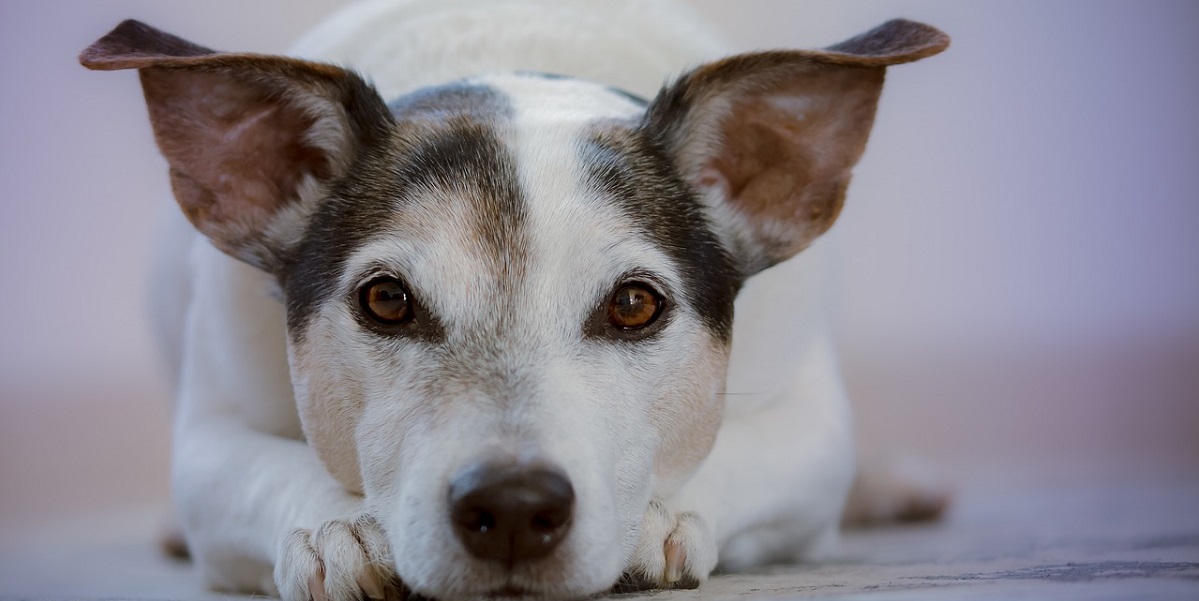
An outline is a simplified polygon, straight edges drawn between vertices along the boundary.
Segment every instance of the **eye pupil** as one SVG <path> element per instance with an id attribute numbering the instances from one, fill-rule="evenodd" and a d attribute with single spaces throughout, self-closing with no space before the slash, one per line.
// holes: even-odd
<path id="1" fill-rule="evenodd" d="M 411 321 L 413 314 L 410 295 L 404 285 L 395 278 L 387 277 L 373 280 L 360 290 L 360 303 L 365 314 L 377 322 L 387 325 L 397 325 Z"/>
<path id="2" fill-rule="evenodd" d="M 645 327 L 652 323 L 658 316 L 662 303 L 657 294 L 642 284 L 628 284 L 619 288 L 613 296 L 609 309 L 609 320 L 614 326 L 624 329 L 637 329 Z"/>

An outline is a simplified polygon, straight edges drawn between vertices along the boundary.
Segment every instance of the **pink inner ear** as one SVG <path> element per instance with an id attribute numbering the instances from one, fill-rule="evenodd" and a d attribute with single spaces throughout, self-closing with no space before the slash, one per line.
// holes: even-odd
<path id="1" fill-rule="evenodd" d="M 741 210 L 753 215 L 785 217 L 788 212 L 782 201 L 802 190 L 810 180 L 811 161 L 798 149 L 795 139 L 800 135 L 795 130 L 795 124 L 771 115 L 769 110 L 744 105 L 765 104 L 756 101 L 743 103 L 724 124 L 725 144 L 721 152 L 712 158 L 710 166 L 725 177 L 730 198 Z"/>
<path id="2" fill-rule="evenodd" d="M 246 241 L 241 239 L 266 227 L 276 212 L 294 200 L 304 175 L 327 176 L 328 162 L 324 152 L 305 142 L 305 136 L 315 121 L 300 109 L 269 97 L 264 89 L 226 74 L 154 69 L 146 69 L 143 79 L 152 119 L 160 147 L 171 165 L 177 200 L 195 226 L 224 248 L 234 248 Z"/>
<path id="3" fill-rule="evenodd" d="M 843 72 L 821 69 L 815 76 L 797 77 L 775 85 L 769 93 L 746 94 L 735 100 L 719 125 L 723 141 L 702 170 L 710 174 L 716 173 L 727 184 L 728 202 L 753 226 L 759 243 L 770 253 L 795 254 L 832 225 L 840 210 L 851 169 L 862 152 L 871 123 L 881 79 L 864 70 L 848 69 Z"/>

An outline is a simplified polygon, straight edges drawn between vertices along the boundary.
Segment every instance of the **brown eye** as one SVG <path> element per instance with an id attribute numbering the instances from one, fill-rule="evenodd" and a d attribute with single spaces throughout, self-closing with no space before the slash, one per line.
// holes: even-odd
<path id="1" fill-rule="evenodd" d="M 609 307 L 608 314 L 611 325 L 622 329 L 631 330 L 643 328 L 653 323 L 660 314 L 663 304 L 662 300 L 656 291 L 644 284 L 638 283 L 629 283 L 619 287 L 612 297 Z"/>
<path id="2" fill-rule="evenodd" d="M 373 320 L 384 325 L 400 325 L 410 322 L 414 316 L 411 295 L 405 286 L 397 279 L 389 276 L 375 279 L 369 282 L 359 290 L 359 302 L 364 313 Z"/>

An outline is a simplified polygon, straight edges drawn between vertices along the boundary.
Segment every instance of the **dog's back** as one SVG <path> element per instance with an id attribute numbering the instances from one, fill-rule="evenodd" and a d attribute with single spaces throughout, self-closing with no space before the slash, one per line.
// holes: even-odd
<path id="1" fill-rule="evenodd" d="M 343 64 L 365 73 L 387 100 L 417 88 L 492 72 L 528 71 L 567 75 L 611 85 L 649 98 L 670 78 L 683 70 L 728 54 L 728 49 L 718 35 L 685 5 L 671 1 L 592 0 L 580 2 L 541 0 L 503 3 L 474 0 L 376 0 L 346 7 L 296 43 L 291 52 L 297 56 Z"/>

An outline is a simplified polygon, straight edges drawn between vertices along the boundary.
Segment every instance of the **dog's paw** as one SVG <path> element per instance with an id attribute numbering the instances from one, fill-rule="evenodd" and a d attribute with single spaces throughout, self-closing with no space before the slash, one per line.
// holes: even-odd
<path id="1" fill-rule="evenodd" d="M 296 529 L 283 540 L 274 577 L 282 601 L 345 601 L 362 599 L 397 600 L 405 598 L 407 591 L 396 575 L 389 544 L 383 531 L 371 516 L 362 516 L 353 520 L 330 520 L 314 530 Z"/>
<path id="2" fill-rule="evenodd" d="M 638 547 L 630 563 L 615 588 L 615 592 L 627 592 L 657 588 L 672 589 L 696 589 L 708 576 L 716 566 L 718 555 L 716 542 L 706 523 L 696 514 L 689 512 L 672 513 L 661 501 L 652 500 L 643 519 Z"/>

